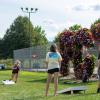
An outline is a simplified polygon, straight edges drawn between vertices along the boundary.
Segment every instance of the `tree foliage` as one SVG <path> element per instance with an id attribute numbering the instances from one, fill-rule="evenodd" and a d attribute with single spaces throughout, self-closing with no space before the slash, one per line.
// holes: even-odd
<path id="1" fill-rule="evenodd" d="M 60 34 L 62 34 L 60 32 L 55 36 L 54 41 L 56 43 L 58 43 L 60 38 Z"/>
<path id="2" fill-rule="evenodd" d="M 37 27 L 34 27 L 33 32 L 33 33 L 32 37 L 33 35 L 32 39 L 33 37 L 32 42 L 33 47 L 34 46 L 39 45 L 43 45 L 48 43 L 47 39 L 45 35 L 46 35 L 44 30 L 41 30 L 43 29 L 39 26 L 35 26 Z"/>
<path id="3" fill-rule="evenodd" d="M 69 28 L 70 31 L 75 32 L 82 28 L 81 25 L 76 24 L 70 27 Z M 55 36 L 54 42 L 59 42 L 59 38 L 61 37 L 59 37 L 61 33 L 58 33 L 57 36 Z M 64 31 L 66 30 L 65 28 Z"/>
<path id="4" fill-rule="evenodd" d="M 95 28 L 95 24 L 96 24 L 100 23 L 100 18 L 98 19 L 92 24 L 90 29 L 91 29 L 92 32 L 94 32 Z"/>
<path id="5" fill-rule="evenodd" d="M 93 35 L 95 40 L 100 42 L 100 18 L 98 19 L 91 25 L 90 29 Z"/>
<path id="6" fill-rule="evenodd" d="M 47 38 L 45 36 L 45 31 L 42 30 L 42 28 L 37 26 L 38 27 L 33 27 L 32 23 L 30 21 L 30 33 L 29 30 L 29 21 L 28 17 L 18 16 L 11 25 L 9 29 L 7 29 L 6 33 L 3 38 L 2 41 L 3 45 L 2 50 L 3 50 L 2 55 L 2 57 L 7 58 L 9 58 L 13 57 L 13 50 L 25 48 L 36 45 L 42 45 L 46 43 L 47 43 Z"/>
<path id="7" fill-rule="evenodd" d="M 70 31 L 75 32 L 82 28 L 81 25 L 76 24 L 70 27 L 69 28 Z"/>
<path id="8" fill-rule="evenodd" d="M 2 56 L 2 52 L 3 50 L 2 49 L 3 45 L 1 37 L 0 40 L 0 60 Z"/>

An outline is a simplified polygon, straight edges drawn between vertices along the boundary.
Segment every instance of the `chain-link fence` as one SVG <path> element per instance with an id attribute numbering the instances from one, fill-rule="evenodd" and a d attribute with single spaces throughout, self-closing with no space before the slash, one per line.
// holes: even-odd
<path id="1" fill-rule="evenodd" d="M 27 48 L 16 50 L 14 50 L 13 54 L 14 52 L 14 60 L 18 60 L 17 59 L 21 61 L 22 63 L 22 68 L 28 69 L 29 68 L 33 68 L 31 69 L 36 68 L 45 68 L 45 63 L 44 63 L 47 51 L 49 50 L 50 44 L 46 45 L 40 46 L 38 46 Z"/>
<path id="2" fill-rule="evenodd" d="M 45 63 L 44 63 L 46 55 L 46 54 L 49 50 L 51 44 L 47 44 L 49 45 L 37 46 L 29 48 L 20 49 L 18 50 L 14 50 L 14 60 L 15 60 L 19 59 L 22 63 L 22 68 L 27 69 L 31 69 L 29 68 L 36 69 L 41 69 L 45 68 Z M 88 51 L 90 54 L 94 54 L 97 58 L 98 54 L 97 47 L 93 48 L 88 49 Z"/>

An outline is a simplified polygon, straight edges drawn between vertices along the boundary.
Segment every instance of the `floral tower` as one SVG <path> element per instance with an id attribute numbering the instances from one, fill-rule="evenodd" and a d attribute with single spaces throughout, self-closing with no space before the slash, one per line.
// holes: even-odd
<path id="1" fill-rule="evenodd" d="M 82 50 L 83 46 L 85 46 L 87 48 L 91 47 L 92 45 L 93 47 L 93 40 L 92 35 L 89 29 L 85 28 L 81 29 L 77 32 L 72 32 L 68 30 L 64 30 L 59 36 L 60 51 L 63 59 L 61 65 L 61 73 L 63 76 L 67 76 L 69 73 L 69 61 L 71 60 L 73 63 L 74 70 L 75 76 L 77 79 L 82 79 L 83 75 L 83 69 L 84 63 L 83 65 Z"/>

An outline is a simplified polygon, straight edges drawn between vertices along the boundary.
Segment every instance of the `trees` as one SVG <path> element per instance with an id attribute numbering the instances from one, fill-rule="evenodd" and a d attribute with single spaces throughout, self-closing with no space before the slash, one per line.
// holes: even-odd
<path id="1" fill-rule="evenodd" d="M 68 30 L 74 32 L 75 32 L 82 28 L 81 25 L 76 24 L 72 26 L 70 26 Z M 58 33 L 57 36 L 55 36 L 54 42 L 59 42 L 59 37 L 61 33 Z M 66 30 L 68 29 L 64 29 L 64 31 Z"/>
<path id="2" fill-rule="evenodd" d="M 60 32 L 56 35 L 58 36 L 55 36 L 54 42 L 57 43 L 59 42 L 61 32 L 60 34 Z"/>
<path id="3" fill-rule="evenodd" d="M 37 26 L 33 28 L 33 33 L 32 37 L 33 35 L 32 39 L 33 37 L 32 42 L 32 46 L 40 45 L 44 45 L 48 43 L 48 41 L 45 35 L 45 31 L 43 30 L 42 29 L 40 26 Z"/>
<path id="4" fill-rule="evenodd" d="M 24 48 L 29 47 L 29 42 L 30 44 L 29 40 L 30 40 L 28 29 L 28 25 L 29 21 L 27 17 L 18 16 L 14 21 L 10 27 L 11 28 L 7 29 L 5 36 L 4 34 L 3 43 L 4 45 L 3 50 L 3 57 L 5 58 L 14 56 L 13 55 L 13 50 Z M 30 29 L 32 33 L 33 27 L 31 23 L 30 21 L 31 26 L 30 24 Z"/>
<path id="5" fill-rule="evenodd" d="M 100 18 L 98 19 L 92 24 L 90 28 L 95 40 L 96 42 L 97 40 L 99 44 L 100 42 Z"/>
<path id="6" fill-rule="evenodd" d="M 76 24 L 70 27 L 69 28 L 70 31 L 75 32 L 82 28 L 81 25 Z"/>
<path id="7" fill-rule="evenodd" d="M 3 45 L 1 37 L 0 40 L 0 60 L 2 56 L 2 49 Z"/>
<path id="8" fill-rule="evenodd" d="M 30 34 L 29 31 L 29 19 L 27 17 L 19 16 L 14 20 L 14 21 L 10 27 L 11 28 L 7 29 L 6 34 L 5 34 L 3 39 L 2 40 L 3 46 L 3 50 L 2 54 L 4 55 L 1 55 L 5 58 L 11 57 L 9 58 L 13 57 L 13 50 L 24 48 L 25 48 L 36 45 L 42 45 L 47 43 L 47 38 L 45 37 L 45 33 L 43 32 L 46 32 L 41 29 L 43 28 L 36 26 L 38 27 L 33 27 L 32 23 L 30 21 Z"/>

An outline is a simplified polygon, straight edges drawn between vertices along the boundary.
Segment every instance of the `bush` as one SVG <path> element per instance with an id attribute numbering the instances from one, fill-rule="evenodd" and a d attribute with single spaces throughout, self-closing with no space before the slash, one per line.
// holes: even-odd
<path id="1" fill-rule="evenodd" d="M 5 65 L 6 67 L 6 69 L 11 69 L 13 65 L 13 59 L 2 59 L 1 58 L 0 63 Z"/>

